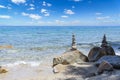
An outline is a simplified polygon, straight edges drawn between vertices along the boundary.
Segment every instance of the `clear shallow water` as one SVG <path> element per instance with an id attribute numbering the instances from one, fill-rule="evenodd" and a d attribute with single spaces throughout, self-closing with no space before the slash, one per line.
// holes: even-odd
<path id="1" fill-rule="evenodd" d="M 52 62 L 52 58 L 55 56 L 59 55 L 69 48 L 70 48 L 71 42 L 71 37 L 72 33 L 75 33 L 76 37 L 77 45 L 79 50 L 82 51 L 86 56 L 91 48 L 96 45 L 98 45 L 99 46 L 103 36 L 105 34 L 107 35 L 107 39 L 112 47 L 114 48 L 116 53 L 119 54 L 120 54 L 120 49 L 118 49 L 120 46 L 120 27 L 116 26 L 118 27 L 113 26 L 111 27 L 90 27 L 69 27 L 47 27 L 34 27 L 36 26 L 30 27 L 21 27 L 15 26 L 17 27 L 0 27 L 0 46 L 8 45 L 12 45 L 14 47 L 11 49 L 5 49 L 1 48 L 0 51 L 0 64 L 5 64 L 23 61 L 28 62 L 32 62 L 47 63 Z"/>

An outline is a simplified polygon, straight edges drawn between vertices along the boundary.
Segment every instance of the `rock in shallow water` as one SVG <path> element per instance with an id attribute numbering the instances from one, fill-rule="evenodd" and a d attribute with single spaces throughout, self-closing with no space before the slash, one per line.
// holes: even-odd
<path id="1" fill-rule="evenodd" d="M 118 55 L 114 56 L 108 55 L 110 56 L 104 56 L 99 59 L 95 64 L 97 66 L 98 66 L 104 61 L 106 61 L 111 64 L 114 68 L 119 69 L 120 69 L 120 56 L 116 56 Z"/>
<path id="2" fill-rule="evenodd" d="M 7 70 L 1 67 L 0 68 L 0 74 L 8 72 Z"/>

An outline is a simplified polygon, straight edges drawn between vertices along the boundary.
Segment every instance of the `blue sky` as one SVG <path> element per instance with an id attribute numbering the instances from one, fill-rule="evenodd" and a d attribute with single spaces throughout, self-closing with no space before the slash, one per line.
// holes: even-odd
<path id="1" fill-rule="evenodd" d="M 0 25 L 20 26 L 119 26 L 120 24 L 120 0 L 0 0 Z"/>

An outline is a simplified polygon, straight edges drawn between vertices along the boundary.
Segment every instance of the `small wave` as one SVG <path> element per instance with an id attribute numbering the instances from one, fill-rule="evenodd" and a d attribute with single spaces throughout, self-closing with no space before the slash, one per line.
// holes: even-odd
<path id="1" fill-rule="evenodd" d="M 95 42 L 91 43 L 80 43 L 76 44 L 80 47 L 85 48 L 90 48 L 96 46 L 100 46 L 101 43 L 99 42 Z"/>
<path id="2" fill-rule="evenodd" d="M 21 61 L 17 61 L 13 63 L 10 63 L 2 65 L 2 66 L 11 67 L 22 65 L 30 65 L 31 67 L 35 67 L 40 65 L 42 63 L 40 62 L 31 62 Z"/>

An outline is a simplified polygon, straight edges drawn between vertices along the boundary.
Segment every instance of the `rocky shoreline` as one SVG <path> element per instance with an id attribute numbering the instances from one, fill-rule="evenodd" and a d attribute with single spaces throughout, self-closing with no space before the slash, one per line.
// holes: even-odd
<path id="1" fill-rule="evenodd" d="M 110 79 L 109 78 L 113 80 L 117 80 L 115 79 L 113 79 L 111 78 L 112 74 L 115 70 L 116 69 L 120 69 L 120 56 L 118 56 L 116 55 L 114 50 L 108 43 L 106 39 L 106 35 L 103 36 L 103 38 L 102 43 L 100 47 L 98 46 L 93 47 L 90 51 L 88 55 L 89 56 L 86 56 L 81 52 L 78 50 L 77 49 L 76 43 L 75 40 L 75 35 L 73 35 L 72 38 L 72 45 L 70 50 L 64 53 L 62 53 L 64 54 L 60 56 L 53 59 L 53 71 L 56 73 L 62 72 L 61 71 L 60 67 L 59 69 L 58 67 L 66 65 L 76 63 L 76 64 L 82 66 L 80 65 L 85 65 L 80 63 L 86 62 L 84 63 L 89 64 L 90 64 L 94 70 L 92 73 L 91 70 L 92 69 L 87 68 L 89 69 L 85 71 L 87 72 L 84 72 L 84 75 L 82 74 L 83 79 L 94 80 L 92 79 L 97 80 L 99 79 L 95 77 L 100 76 L 104 74 L 109 77 L 106 77 L 103 79 L 103 77 L 101 78 L 99 77 L 100 80 L 106 80 Z M 77 69 L 75 68 L 73 68 L 73 72 L 72 71 L 69 73 L 72 73 Z M 77 72 L 82 68 L 78 67 L 79 69 L 75 72 Z M 80 80 L 79 77 L 78 79 L 74 79 L 76 80 Z M 110 75 L 111 74 L 110 78 L 109 76 L 107 75 Z M 86 69 L 85 67 L 82 69 Z"/>
<path id="2" fill-rule="evenodd" d="M 77 49 L 77 47 L 75 39 L 75 35 L 73 33 L 72 38 L 72 44 L 70 49 L 69 50 L 65 52 L 60 56 L 53 58 L 53 64 L 51 65 L 43 65 L 45 66 L 40 65 L 36 67 L 32 67 L 28 65 L 24 64 L 22 64 L 18 66 L 10 68 L 11 67 L 0 67 L 0 80 L 9 80 L 10 77 L 10 80 L 46 80 L 120 80 L 120 56 L 116 55 L 114 50 L 108 43 L 106 39 L 106 36 L 104 35 L 101 46 L 96 46 L 91 49 L 88 55 L 89 56 L 84 55 L 82 52 Z"/>

